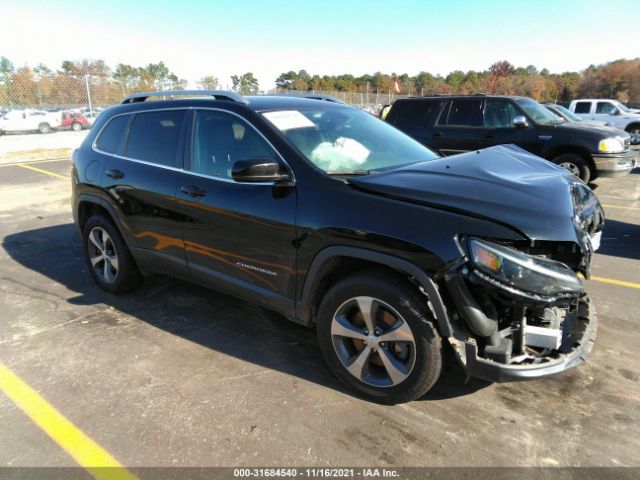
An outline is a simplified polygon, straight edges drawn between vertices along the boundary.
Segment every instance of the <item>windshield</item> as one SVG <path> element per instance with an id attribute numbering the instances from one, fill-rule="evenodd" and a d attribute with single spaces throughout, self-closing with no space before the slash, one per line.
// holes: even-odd
<path id="1" fill-rule="evenodd" d="M 615 105 L 624 112 L 627 113 L 632 113 L 632 111 L 625 105 L 621 103 L 617 102 L 615 102 Z"/>
<path id="2" fill-rule="evenodd" d="M 555 105 L 554 108 L 560 112 L 563 115 L 576 122 L 582 121 L 581 117 L 575 114 L 566 108 L 560 105 Z"/>
<path id="3" fill-rule="evenodd" d="M 346 108 L 314 108 L 280 111 L 264 112 L 262 115 L 281 131 L 288 140 L 314 165 L 329 174 L 366 174 L 373 170 L 394 168 L 407 164 L 439 158 L 435 153 L 388 124 L 361 110 Z"/>
<path id="4" fill-rule="evenodd" d="M 552 124 L 561 123 L 559 117 L 540 104 L 531 99 L 525 98 L 520 98 L 515 101 L 537 124 Z"/>

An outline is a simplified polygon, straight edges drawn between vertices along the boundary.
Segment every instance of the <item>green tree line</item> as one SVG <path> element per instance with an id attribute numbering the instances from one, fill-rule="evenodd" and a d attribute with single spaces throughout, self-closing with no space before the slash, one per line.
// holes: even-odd
<path id="1" fill-rule="evenodd" d="M 454 71 L 445 76 L 437 75 L 422 71 L 416 75 L 377 72 L 358 76 L 349 74 L 335 75 L 311 75 L 305 70 L 283 72 L 276 80 L 278 91 L 313 91 L 386 94 L 395 91 L 396 83 L 401 95 L 428 95 L 438 93 L 468 94 L 479 93 L 518 95 L 528 96 L 539 101 L 567 101 L 580 97 L 599 97 L 614 98 L 624 102 L 640 102 L 640 58 L 630 60 L 622 59 L 599 65 L 592 65 L 580 72 L 551 73 L 546 69 L 539 70 L 534 66 L 516 67 L 507 61 L 499 61 L 482 71 Z M 187 82 L 169 69 L 162 61 L 144 66 L 134 66 L 121 63 L 111 68 L 102 60 L 63 61 L 56 71 L 41 63 L 33 67 L 26 66 L 16 67 L 7 57 L 0 57 L 0 106 L 60 106 L 87 105 L 89 95 L 94 105 L 107 105 L 117 103 L 126 95 L 140 91 L 186 89 Z M 232 76 L 233 89 L 244 94 L 259 92 L 258 81 L 251 72 Z M 196 82 L 199 88 L 215 89 L 219 87 L 218 77 L 209 74 Z"/>
<path id="2" fill-rule="evenodd" d="M 631 101 L 640 102 L 640 59 L 617 60 L 601 65 L 592 65 L 581 72 L 550 73 L 547 69 L 538 70 L 535 66 L 516 67 L 507 61 L 496 62 L 484 71 L 453 71 L 446 76 L 436 75 L 423 71 L 414 76 L 406 74 L 387 74 L 379 72 L 357 76 L 348 74 L 336 75 L 311 75 L 305 70 L 284 72 L 275 80 L 279 90 L 292 91 L 331 91 L 361 93 L 394 93 L 396 82 L 401 95 L 429 95 L 438 93 L 451 94 L 466 94 L 481 93 L 528 96 L 538 101 L 568 101 L 580 97 L 601 97 L 614 98 L 624 102 Z"/>

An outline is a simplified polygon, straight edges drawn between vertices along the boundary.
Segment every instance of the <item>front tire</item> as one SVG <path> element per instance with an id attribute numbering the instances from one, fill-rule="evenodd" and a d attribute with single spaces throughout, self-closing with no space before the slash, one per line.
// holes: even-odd
<path id="1" fill-rule="evenodd" d="M 375 270 L 348 276 L 329 290 L 321 301 L 317 317 L 317 332 L 320 346 L 326 362 L 337 377 L 350 388 L 362 396 L 372 401 L 389 404 L 408 402 L 424 395 L 435 383 L 440 375 L 442 362 L 441 339 L 434 325 L 434 320 L 427 307 L 426 298 L 420 295 L 415 287 L 402 277 Z"/>
<path id="2" fill-rule="evenodd" d="M 578 154 L 561 154 L 553 159 L 552 161 L 560 166 L 564 167 L 585 183 L 589 183 L 591 176 L 591 169 L 586 159 Z"/>
<path id="3" fill-rule="evenodd" d="M 640 144 L 640 124 L 635 124 L 628 126 L 626 130 L 630 135 L 630 142 L 632 145 L 636 145 Z"/>
<path id="4" fill-rule="evenodd" d="M 77 122 L 74 122 L 71 127 L 72 130 L 77 132 L 78 131 L 82 130 L 82 128 L 83 128 L 81 124 Z"/>
<path id="5" fill-rule="evenodd" d="M 110 220 L 101 215 L 94 215 L 88 219 L 83 229 L 84 253 L 86 264 L 95 282 L 104 290 L 114 294 L 120 294 L 130 292 L 139 286 L 143 278 L 138 270 L 125 242 L 117 229 Z"/>
<path id="6" fill-rule="evenodd" d="M 51 132 L 51 126 L 47 123 L 41 123 L 38 128 L 39 132 L 43 134 L 46 134 Z"/>

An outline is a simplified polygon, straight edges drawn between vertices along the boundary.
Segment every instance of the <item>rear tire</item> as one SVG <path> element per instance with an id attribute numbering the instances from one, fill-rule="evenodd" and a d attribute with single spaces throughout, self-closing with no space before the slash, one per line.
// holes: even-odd
<path id="1" fill-rule="evenodd" d="M 47 123 L 41 123 L 38 128 L 39 132 L 43 134 L 46 134 L 51 132 L 51 126 Z"/>
<path id="2" fill-rule="evenodd" d="M 553 159 L 552 162 L 564 167 L 585 183 L 589 183 L 592 176 L 590 166 L 585 158 L 578 154 L 561 154 Z"/>
<path id="3" fill-rule="evenodd" d="M 98 214 L 90 217 L 87 221 L 83 229 L 84 253 L 86 264 L 94 280 L 103 290 L 115 294 L 120 294 L 130 292 L 139 286 L 143 279 L 127 246 L 118 230 L 110 220 Z"/>
<path id="4" fill-rule="evenodd" d="M 81 124 L 77 122 L 74 122 L 71 127 L 72 130 L 75 131 L 79 131 L 83 128 Z"/>
<path id="5" fill-rule="evenodd" d="M 342 382 L 363 397 L 376 402 L 390 404 L 407 402 L 421 397 L 433 386 L 439 377 L 442 364 L 441 339 L 434 325 L 434 320 L 427 306 L 427 300 L 403 277 L 376 270 L 371 270 L 347 277 L 331 288 L 323 297 L 317 314 L 317 334 L 323 355 L 329 367 Z"/>

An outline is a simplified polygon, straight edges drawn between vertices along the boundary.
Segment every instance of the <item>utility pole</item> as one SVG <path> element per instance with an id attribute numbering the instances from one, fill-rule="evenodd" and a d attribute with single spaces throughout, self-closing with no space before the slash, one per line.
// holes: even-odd
<path id="1" fill-rule="evenodd" d="M 92 113 L 92 105 L 90 92 L 89 83 L 89 74 L 85 75 L 85 83 L 87 96 L 89 111 L 91 115 Z"/>

